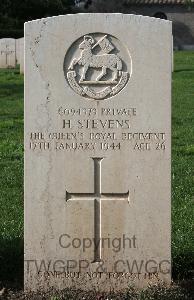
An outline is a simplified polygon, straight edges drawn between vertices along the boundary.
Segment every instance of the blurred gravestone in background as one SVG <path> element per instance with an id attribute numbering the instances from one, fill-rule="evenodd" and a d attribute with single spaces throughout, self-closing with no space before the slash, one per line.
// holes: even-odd
<path id="1" fill-rule="evenodd" d="M 15 39 L 6 38 L 4 39 L 0 39 L 0 68 L 14 68 L 16 65 L 16 52 Z"/>

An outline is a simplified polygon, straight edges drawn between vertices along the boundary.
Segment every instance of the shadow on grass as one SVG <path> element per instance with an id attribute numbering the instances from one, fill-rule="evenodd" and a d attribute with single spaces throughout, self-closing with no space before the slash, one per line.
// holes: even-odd
<path id="1" fill-rule="evenodd" d="M 193 279 L 194 275 L 194 255 L 192 251 L 186 251 L 183 253 L 177 254 L 177 256 L 173 258 L 172 272 L 172 276 L 174 280 L 188 280 Z"/>
<path id="2" fill-rule="evenodd" d="M 179 70 L 174 70 L 175 73 L 184 72 L 194 72 L 194 69 L 177 69 Z"/>
<path id="3" fill-rule="evenodd" d="M 23 244 L 23 240 L 18 238 L 13 240 L 8 240 L 0 239 L 0 279 L 1 285 L 6 286 L 11 284 L 11 286 L 18 288 L 22 288 L 23 286 L 23 267 L 24 269 L 23 257 L 24 249 Z"/>
<path id="4" fill-rule="evenodd" d="M 23 83 L 16 83 L 18 84 L 10 83 L 1 83 L 1 98 L 2 98 L 6 96 L 11 96 L 13 99 L 18 98 L 22 98 L 23 96 Z"/>

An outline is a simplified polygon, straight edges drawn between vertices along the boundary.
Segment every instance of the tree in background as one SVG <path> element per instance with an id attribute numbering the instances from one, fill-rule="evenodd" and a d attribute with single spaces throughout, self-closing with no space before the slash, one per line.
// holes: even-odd
<path id="1" fill-rule="evenodd" d="M 126 12 L 126 5 L 128 9 L 130 5 L 134 4 L 134 2 L 133 0 L 129 1 L 131 0 L 75 0 L 75 4 L 77 8 L 77 12 L 82 11 L 105 13 L 120 12 Z M 187 6 L 188 10 L 193 10 L 194 8 L 194 0 L 186 0 L 184 1 L 186 8 Z M 162 0 L 161 3 L 162 5 Z"/>
<path id="2" fill-rule="evenodd" d="M 18 0 L 13 0 L 9 6 L 9 14 L 16 18 L 22 19 L 25 20 L 30 20 L 55 15 L 68 13 L 71 9 L 72 4 L 74 4 L 74 0 L 22 0 L 24 1 Z"/>
<path id="3" fill-rule="evenodd" d="M 87 10 L 89 12 L 109 13 L 118 12 L 123 12 L 125 6 L 126 0 L 89 0 L 81 1 L 78 0 L 77 3 L 81 2 L 80 3 L 80 10 L 83 9 Z M 79 8 L 79 5 L 78 6 Z"/>
<path id="4" fill-rule="evenodd" d="M 23 26 L 24 22 L 45 17 L 56 15 L 69 13 L 72 12 L 72 8 L 74 5 L 74 0 L 0 0 L 0 37 L 2 37 L 3 31 L 5 36 L 7 31 L 11 33 L 12 32 L 20 31 L 20 35 L 23 36 Z M 14 34 L 11 36 L 16 37 Z"/>

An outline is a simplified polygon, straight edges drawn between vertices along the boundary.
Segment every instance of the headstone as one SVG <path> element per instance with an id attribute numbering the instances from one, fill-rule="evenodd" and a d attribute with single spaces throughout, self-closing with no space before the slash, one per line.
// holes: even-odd
<path id="1" fill-rule="evenodd" d="M 111 14 L 80 14 L 48 18 L 25 23 L 25 125 L 25 289 L 41 289 L 73 287 L 73 288 L 107 290 L 121 290 L 133 284 L 138 287 L 146 286 L 151 283 L 163 282 L 170 283 L 171 242 L 170 235 L 171 144 L 171 83 L 172 41 L 171 22 L 159 19 L 133 15 Z"/>
<path id="2" fill-rule="evenodd" d="M 172 38 L 172 72 L 174 72 L 174 44 L 173 35 Z"/>
<path id="3" fill-rule="evenodd" d="M 3 38 L 5 39 L 0 39 L 0 68 L 14 68 L 16 65 L 16 44 L 15 39 L 9 38 Z"/>
<path id="4" fill-rule="evenodd" d="M 182 45 L 181 50 L 185 50 L 192 51 L 194 50 L 194 45 Z"/>
<path id="5" fill-rule="evenodd" d="M 20 74 L 23 74 L 24 72 L 24 38 L 20 39 Z"/>
<path id="6" fill-rule="evenodd" d="M 19 64 L 20 62 L 20 38 L 16 39 L 16 64 Z"/>
<path id="7" fill-rule="evenodd" d="M 24 44 L 24 38 L 19 38 L 17 39 L 16 40 L 16 63 L 19 64 L 20 64 L 21 56 L 21 44 Z"/>
<path id="8" fill-rule="evenodd" d="M 20 38 L 16 40 L 16 63 L 20 65 L 20 74 L 23 74 L 24 72 L 24 38 Z"/>

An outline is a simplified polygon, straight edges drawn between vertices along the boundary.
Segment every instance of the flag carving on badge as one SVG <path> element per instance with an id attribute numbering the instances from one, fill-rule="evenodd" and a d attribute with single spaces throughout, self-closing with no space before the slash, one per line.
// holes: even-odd
<path id="1" fill-rule="evenodd" d="M 102 51 L 102 52 L 107 54 L 109 53 L 115 48 L 109 40 L 108 39 L 106 34 L 105 36 L 98 41 L 92 48 L 93 49 L 98 45 L 99 45 Z"/>

